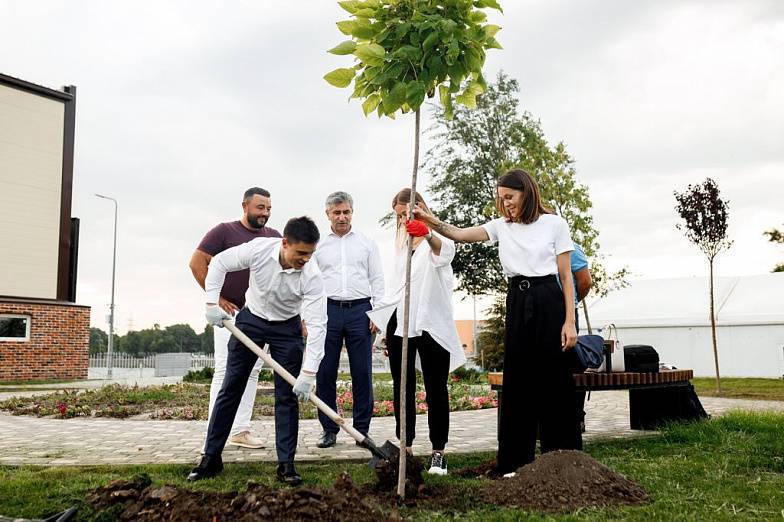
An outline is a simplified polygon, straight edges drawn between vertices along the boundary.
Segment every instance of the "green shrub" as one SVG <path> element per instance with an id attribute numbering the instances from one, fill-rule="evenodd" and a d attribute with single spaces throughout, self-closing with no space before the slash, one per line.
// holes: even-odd
<path id="1" fill-rule="evenodd" d="M 214 373 L 214 367 L 205 367 L 199 370 L 189 370 L 183 378 L 183 382 L 204 383 L 211 383 Z"/>
<path id="2" fill-rule="evenodd" d="M 483 373 L 473 368 L 460 367 L 452 372 L 452 380 L 468 384 L 478 384 L 483 382 Z"/>

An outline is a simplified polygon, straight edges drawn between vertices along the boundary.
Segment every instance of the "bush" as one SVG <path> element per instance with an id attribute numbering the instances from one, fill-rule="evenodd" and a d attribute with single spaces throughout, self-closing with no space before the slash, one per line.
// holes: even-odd
<path id="1" fill-rule="evenodd" d="M 467 368 L 463 366 L 458 368 L 452 372 L 452 380 L 457 381 L 468 384 L 478 384 L 482 382 L 483 373 L 475 369 L 471 368 Z"/>
<path id="2" fill-rule="evenodd" d="M 266 369 L 261 369 L 259 373 L 259 378 L 257 379 L 261 382 L 272 382 L 274 379 L 274 373 L 272 370 Z"/>
<path id="3" fill-rule="evenodd" d="M 199 370 L 189 370 L 183 377 L 183 382 L 204 383 L 211 383 L 214 373 L 214 367 L 205 367 Z"/>

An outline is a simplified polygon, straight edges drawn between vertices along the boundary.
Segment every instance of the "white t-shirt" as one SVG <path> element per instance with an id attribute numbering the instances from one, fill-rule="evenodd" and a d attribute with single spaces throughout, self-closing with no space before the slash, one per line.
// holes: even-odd
<path id="1" fill-rule="evenodd" d="M 520 275 L 533 277 L 549 275 L 558 273 L 556 258 L 558 254 L 575 250 L 566 221 L 559 216 L 551 214 L 542 214 L 536 221 L 530 224 L 507 222 L 505 218 L 496 219 L 482 225 L 491 240 L 499 244 L 499 257 L 506 277 L 512 277 Z"/>

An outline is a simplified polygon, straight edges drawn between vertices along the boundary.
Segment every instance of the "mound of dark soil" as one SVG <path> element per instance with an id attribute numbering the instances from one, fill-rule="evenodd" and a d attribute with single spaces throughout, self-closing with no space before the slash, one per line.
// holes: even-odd
<path id="1" fill-rule="evenodd" d="M 374 487 L 375 491 L 380 492 L 391 492 L 396 493 L 397 489 L 399 473 L 399 458 L 400 452 L 395 452 L 390 460 L 386 461 L 380 461 L 376 466 L 375 470 L 377 481 Z M 412 499 L 421 496 L 425 493 L 425 486 L 422 474 L 424 470 L 424 465 L 422 459 L 411 455 L 407 455 L 406 468 L 406 479 L 405 486 L 407 499 Z"/>
<path id="2" fill-rule="evenodd" d="M 168 486 L 152 487 L 149 478 L 143 476 L 127 481 L 116 481 L 96 490 L 87 497 L 87 502 L 98 512 L 110 510 L 121 520 L 160 521 L 186 521 L 199 520 L 226 521 L 289 521 L 304 520 L 349 521 L 361 520 L 367 522 L 387 519 L 366 502 L 347 474 L 342 474 L 336 481 L 333 487 L 328 489 L 303 487 L 290 489 L 274 489 L 249 481 L 247 491 L 240 493 L 197 492 Z"/>
<path id="3" fill-rule="evenodd" d="M 640 505 L 648 502 L 648 494 L 639 486 L 630 480 L 602 465 L 586 454 L 579 451 L 564 450 L 546 453 L 532 463 L 520 468 L 514 477 L 499 479 L 488 484 L 484 490 L 487 500 L 500 505 L 511 506 L 547 512 L 558 512 L 571 511 L 581 507 L 627 505 Z"/>

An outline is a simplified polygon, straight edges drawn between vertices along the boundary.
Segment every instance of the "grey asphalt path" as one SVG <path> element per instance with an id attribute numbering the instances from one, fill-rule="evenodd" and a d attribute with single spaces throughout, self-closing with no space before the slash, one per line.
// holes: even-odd
<path id="1" fill-rule="evenodd" d="M 70 465 L 192 463 L 198 460 L 206 428 L 206 421 L 170 421 L 98 419 L 70 419 L 64 420 L 0 414 L 0 465 Z M 587 429 L 585 439 L 643 436 L 650 433 L 629 430 L 628 396 L 626 392 L 594 392 L 587 404 Z M 452 413 L 450 419 L 450 440 L 447 446 L 447 452 L 495 451 L 496 447 L 496 409 Z M 297 460 L 308 461 L 327 459 L 362 459 L 368 457 L 367 451 L 355 446 L 352 438 L 340 432 L 337 447 L 319 450 L 315 445 L 322 429 L 317 420 L 301 420 Z M 223 456 L 226 462 L 259 461 L 275 461 L 274 440 L 274 424 L 272 418 L 253 421 L 253 434 L 270 443 L 265 449 L 252 450 L 227 446 Z M 701 400 L 708 412 L 717 416 L 731 409 L 784 411 L 784 402 L 738 400 L 706 397 Z M 394 418 L 373 418 L 370 435 L 375 441 L 394 440 Z M 415 454 L 429 454 L 426 415 L 417 416 L 417 435 L 414 445 Z"/>

